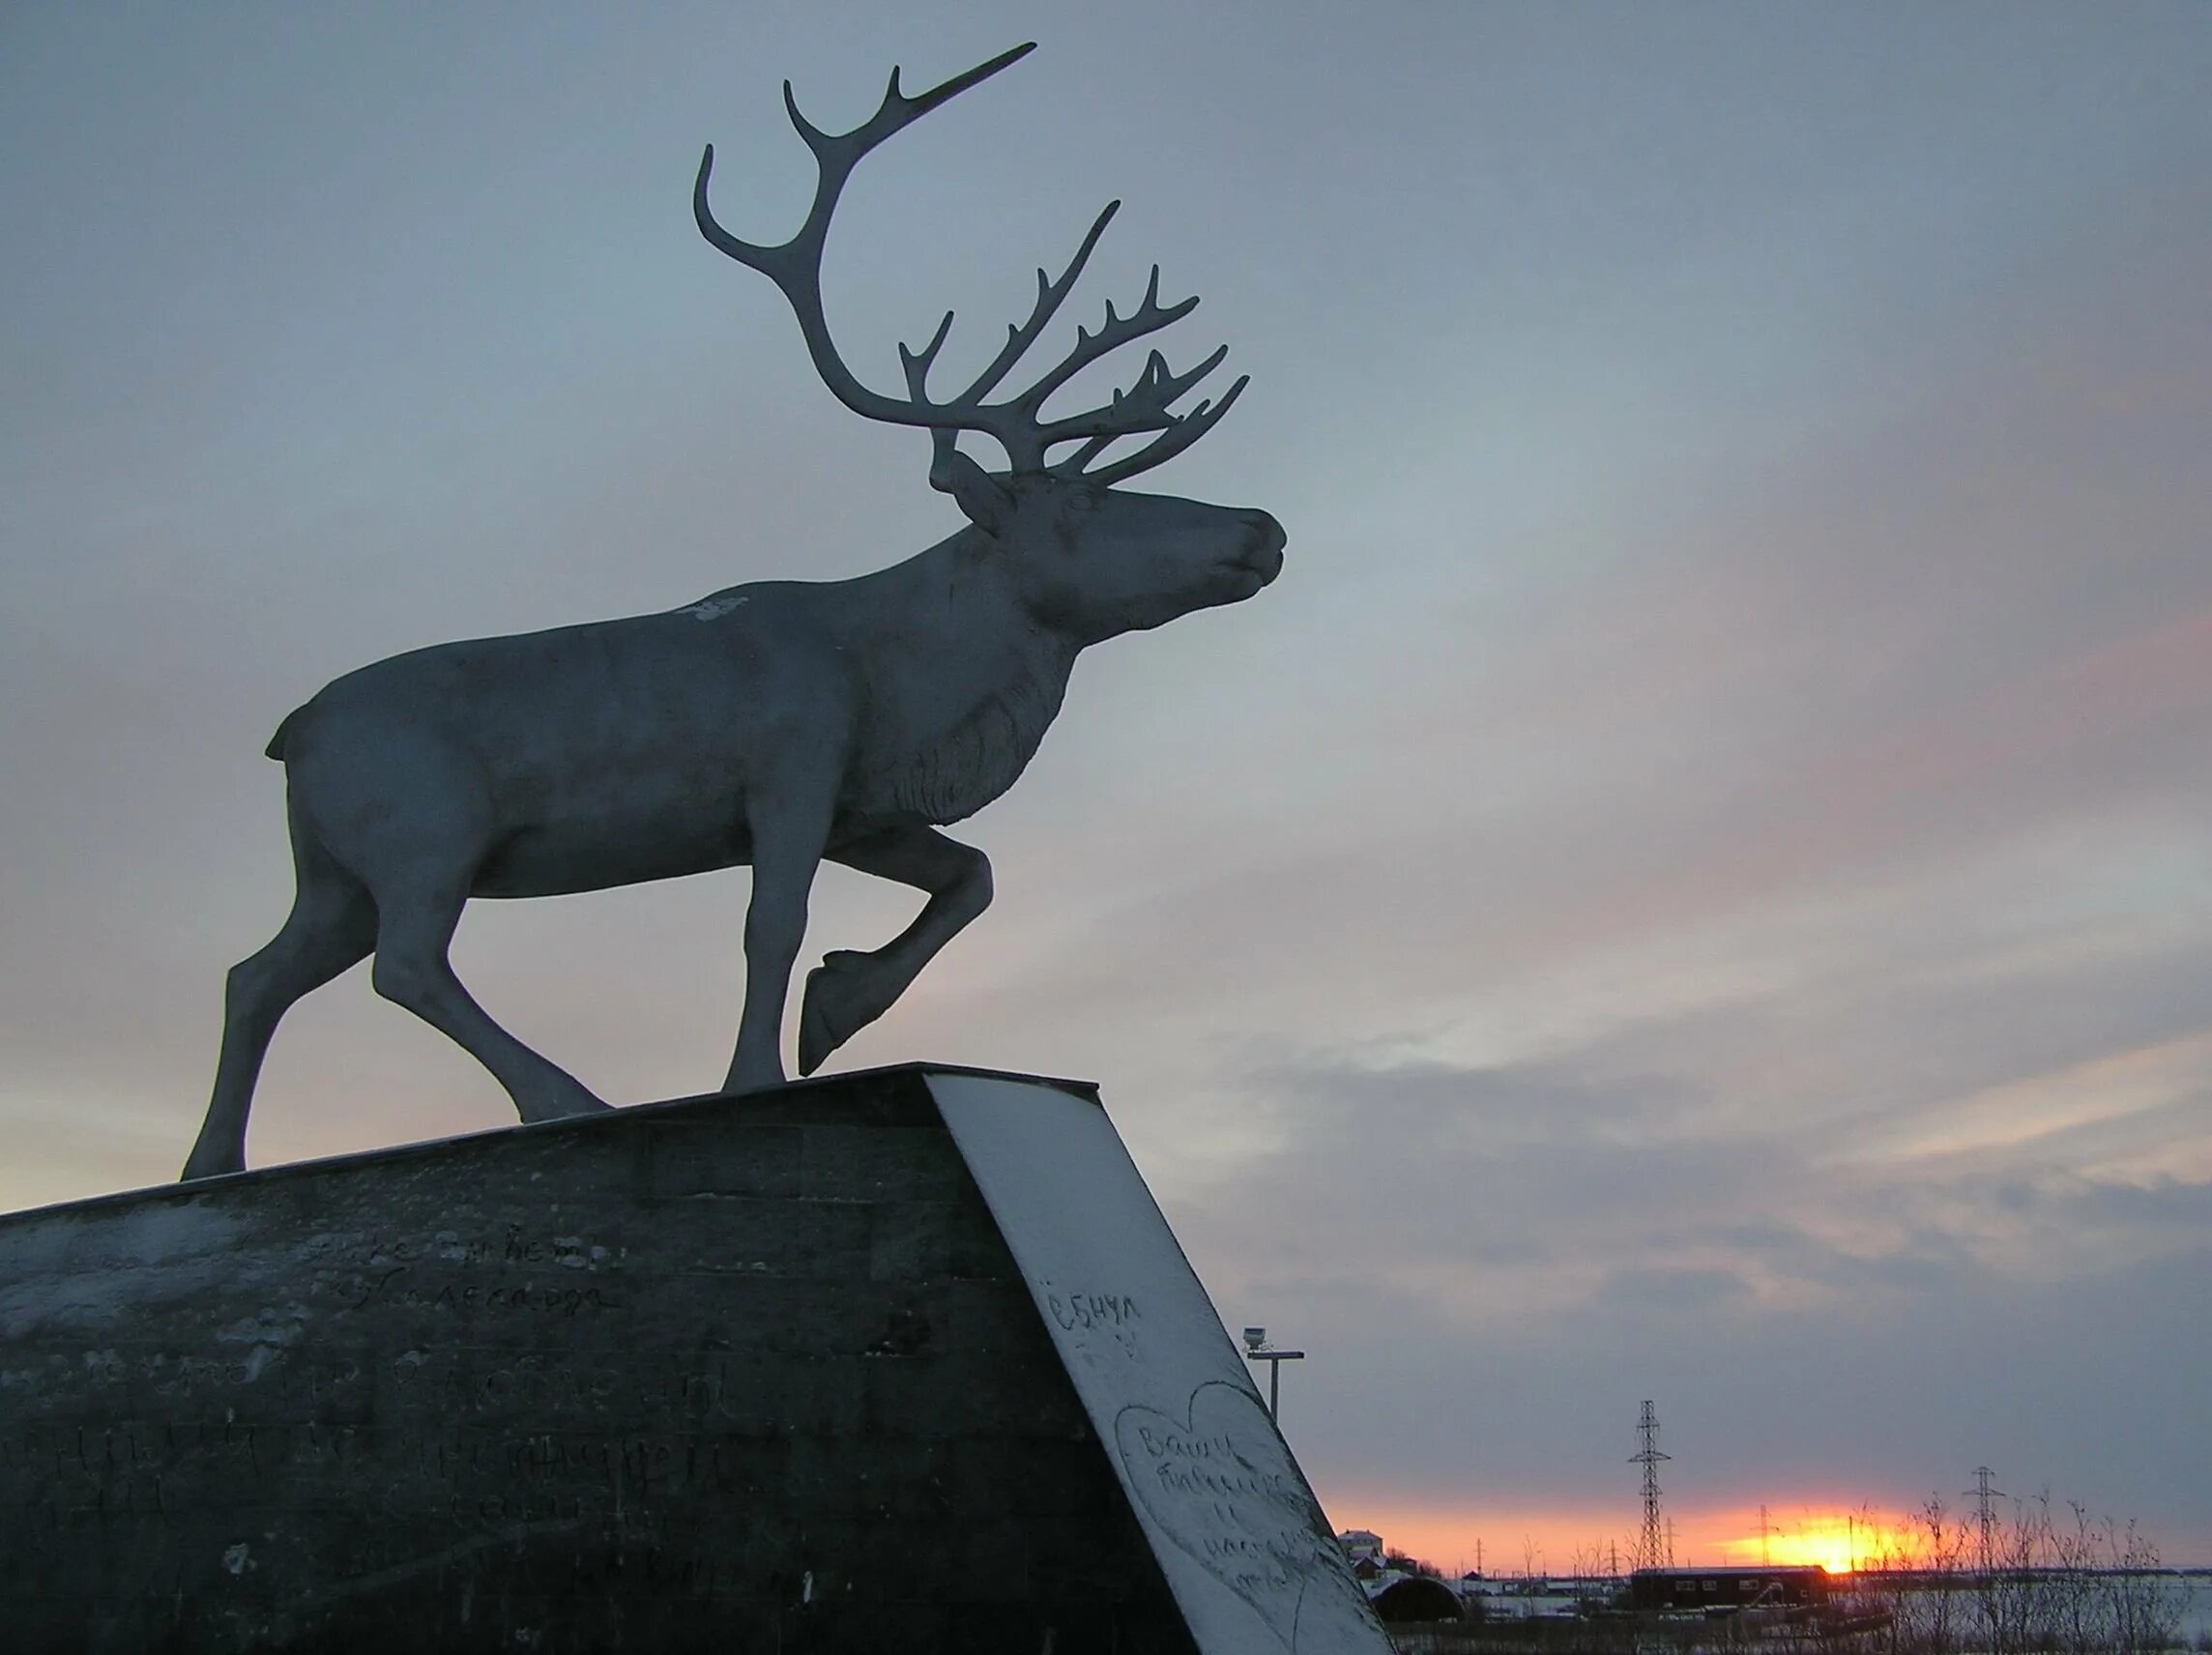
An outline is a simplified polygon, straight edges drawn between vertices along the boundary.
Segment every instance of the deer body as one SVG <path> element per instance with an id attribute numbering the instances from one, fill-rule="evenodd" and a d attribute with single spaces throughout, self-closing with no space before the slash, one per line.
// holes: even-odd
<path id="1" fill-rule="evenodd" d="M 269 752 L 291 767 L 302 806 L 325 846 L 345 853 L 373 831 L 408 773 L 467 774 L 468 786 L 438 802 L 447 818 L 468 810 L 472 897 L 566 895 L 748 863 L 747 780 L 766 758 L 810 749 L 837 772 L 830 844 L 892 828 L 950 825 L 975 813 L 1014 784 L 1059 711 L 1077 653 L 1112 620 L 1080 610 L 1055 625 L 1026 608 L 990 537 L 971 528 L 894 566 L 842 582 L 772 581 L 727 589 L 675 611 L 424 648 L 342 676 L 284 721 Z M 1169 504 L 1227 520 L 1214 532 L 1249 533 L 1223 561 L 1220 602 L 1260 582 L 1268 531 L 1258 515 L 1179 500 Z"/>
<path id="2" fill-rule="evenodd" d="M 967 638 L 909 639 L 910 650 L 887 656 L 878 635 L 893 615 L 949 633 L 958 619 L 905 607 L 896 585 L 872 576 L 846 583 L 773 582 L 730 589 L 672 612 L 446 645 L 394 657 L 337 680 L 287 720 L 271 753 L 288 763 L 304 806 L 327 845 L 350 845 L 389 809 L 393 779 L 376 755 L 469 778 L 475 860 L 469 893 L 492 898 L 567 894 L 742 865 L 749 860 L 748 783 L 766 759 L 806 745 L 837 769 L 837 825 L 842 828 L 956 822 L 1011 786 L 1056 711 L 1073 654 L 1051 640 L 996 648 L 985 616 L 972 616 Z M 1018 752 L 969 758 L 972 727 L 997 734 L 1004 706 L 1045 709 L 1024 722 Z M 928 652 L 930 694 L 915 694 L 915 645 Z"/>
<path id="3" fill-rule="evenodd" d="M 936 829 L 973 814 L 1013 785 L 1059 711 L 1075 658 L 1090 644 L 1254 595 L 1280 570 L 1284 532 L 1266 512 L 1112 489 L 1111 482 L 1179 451 L 1229 404 L 1177 416 L 1167 406 L 1208 366 L 1179 377 L 1154 354 L 1139 383 L 1096 414 L 1045 422 L 1040 403 L 1082 364 L 1187 312 L 1155 301 L 1090 334 L 1031 391 L 1003 404 L 981 401 L 1056 308 L 1113 210 L 1109 207 L 1058 284 L 1040 279 L 1037 310 L 965 396 L 937 404 L 921 387 L 951 318 L 919 355 L 903 351 L 911 397 L 886 399 L 856 382 L 830 347 L 813 280 L 830 209 L 852 163 L 888 133 L 1022 54 L 1018 50 L 912 101 L 893 83 L 876 119 L 837 138 L 797 122 L 822 165 L 815 208 L 793 242 L 764 250 L 727 236 L 707 213 L 703 163 L 694 205 L 711 242 L 782 286 L 830 388 L 860 413 L 932 430 L 934 484 L 954 496 L 969 526 L 906 561 L 844 582 L 766 581 L 725 590 L 678 610 L 415 651 L 340 677 L 282 722 L 268 751 L 284 763 L 298 893 L 278 937 L 231 972 L 216 1087 L 186 1177 L 241 1170 L 252 1087 L 276 1022 L 295 1000 L 373 952 L 375 988 L 446 1032 L 492 1070 L 527 1121 L 606 1108 L 580 1084 L 492 1022 L 452 974 L 446 950 L 466 900 L 578 892 L 751 864 L 744 1001 L 727 1090 L 780 1085 L 782 1017 L 815 868 L 826 858 L 923 890 L 928 902 L 901 936 L 868 953 L 834 951 L 807 977 L 798 1047 L 802 1073 L 888 1008 L 933 955 L 990 901 L 989 862 Z M 989 474 L 953 446 L 958 429 L 983 430 L 1007 447 L 1013 469 Z M 1083 468 L 1120 435 L 1159 432 L 1144 452 L 1091 472 Z M 1075 460 L 1047 464 L 1049 445 L 1083 441 Z"/>

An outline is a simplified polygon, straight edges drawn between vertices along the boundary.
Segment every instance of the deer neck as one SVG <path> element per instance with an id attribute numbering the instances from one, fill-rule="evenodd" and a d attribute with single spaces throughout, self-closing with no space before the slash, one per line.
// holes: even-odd
<path id="1" fill-rule="evenodd" d="M 1042 689 L 1049 684 L 1055 700 L 1062 692 L 1077 653 L 1092 640 L 1042 622 L 1021 604 L 1012 583 L 990 551 L 989 539 L 970 527 L 893 566 L 863 577 L 859 584 L 870 589 L 863 610 L 869 659 L 885 667 L 879 684 L 910 693 L 937 685 L 957 696 L 1011 689 L 1018 679 Z"/>
<path id="2" fill-rule="evenodd" d="M 867 815 L 887 814 L 945 824 L 974 813 L 1011 786 L 1034 753 L 1060 708 L 1081 641 L 1042 624 L 1024 609 L 980 535 L 971 528 L 899 565 L 865 578 L 864 634 L 850 645 L 865 671 L 867 687 L 856 754 L 855 801 Z"/>

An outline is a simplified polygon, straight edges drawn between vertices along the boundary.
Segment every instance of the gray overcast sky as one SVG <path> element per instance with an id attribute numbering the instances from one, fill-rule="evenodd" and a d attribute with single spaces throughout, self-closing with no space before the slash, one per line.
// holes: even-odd
<path id="1" fill-rule="evenodd" d="M 745 578 L 849 575 L 947 532 L 920 438 L 854 420 L 817 383 L 773 290 L 699 243 L 686 195 L 707 139 L 723 221 L 766 239 L 795 223 L 811 181 L 777 82 L 829 127 L 868 113 L 893 62 L 919 87 L 1033 37 L 1038 52 L 870 159 L 831 236 L 828 302 L 849 357 L 892 387 L 895 344 L 960 311 L 946 363 L 980 359 L 1107 198 L 1126 198 L 1068 322 L 1143 287 L 1203 293 L 1178 360 L 1226 340 L 1255 382 L 1223 426 L 1148 485 L 1276 512 L 1291 564 L 1262 598 L 1096 651 L 1031 774 L 967 830 L 997 861 L 999 903 L 841 1062 L 936 1059 L 1093 1078 L 1231 1324 L 1261 1321 L 1314 1352 L 1286 1381 L 1287 1426 L 1333 1514 L 1457 1562 L 1628 1534 L 1637 1401 L 1659 1401 L 1686 1551 L 1741 1545 L 1761 1500 L 1786 1519 L 1964 1489 L 1975 1465 L 2145 1524 L 2171 1558 L 2212 1563 L 2212 9 L 2201 5 L 1301 5 L 17 6 L 0 12 L 0 1205 L 30 1205 L 172 1177 L 205 1103 L 224 969 L 274 930 L 290 891 L 271 729 L 327 678 L 409 646 L 675 605 Z M 735 1031 L 742 874 L 470 913 L 455 960 L 494 1013 L 609 1097 L 638 1102 L 713 1086 Z M 252 1144 L 261 1164 L 503 1123 L 497 1086 L 353 974 L 300 1005 L 275 1044 Z M 888 938 L 912 912 L 906 893 L 826 873 L 808 953 Z"/>

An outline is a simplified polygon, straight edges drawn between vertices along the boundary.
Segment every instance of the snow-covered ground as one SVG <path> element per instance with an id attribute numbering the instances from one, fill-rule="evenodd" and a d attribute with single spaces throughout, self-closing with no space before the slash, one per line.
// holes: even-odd
<path id="1" fill-rule="evenodd" d="M 2186 1648 L 2212 1648 L 2212 1574 L 2197 1574 L 2181 1578 L 2178 1586 L 2180 1609 L 2180 1640 Z"/>

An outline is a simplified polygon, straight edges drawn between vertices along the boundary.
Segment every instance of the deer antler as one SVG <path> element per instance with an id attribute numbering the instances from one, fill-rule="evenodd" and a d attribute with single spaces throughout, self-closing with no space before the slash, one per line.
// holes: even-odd
<path id="1" fill-rule="evenodd" d="M 1105 486 L 1156 466 L 1187 448 L 1220 420 L 1249 382 L 1249 375 L 1240 375 L 1219 401 L 1203 400 L 1185 416 L 1173 414 L 1171 404 L 1226 359 L 1227 346 L 1221 346 L 1202 363 L 1182 375 L 1172 374 L 1161 353 L 1152 351 L 1135 388 L 1115 393 L 1113 408 L 1131 411 L 1126 432 L 1119 430 L 1091 436 L 1074 455 L 1051 468 L 1057 476 L 1082 475 Z M 1107 467 L 1085 470 L 1120 434 L 1156 428 L 1161 433 L 1143 448 Z"/>
<path id="2" fill-rule="evenodd" d="M 894 67 L 878 111 L 859 127 L 842 134 L 825 133 L 800 114 L 789 80 L 783 87 L 787 115 L 817 160 L 818 178 L 813 201 L 800 229 L 786 242 L 773 247 L 746 242 L 726 231 L 713 217 L 707 198 L 714 150 L 706 145 L 694 188 L 694 216 L 703 236 L 721 252 L 771 277 L 791 304 L 816 369 L 838 399 L 866 418 L 891 422 L 927 425 L 940 422 L 913 405 L 870 391 L 849 371 L 830 336 L 821 302 L 820 270 L 826 234 L 839 195 L 852 171 L 870 150 L 925 113 L 1035 49 L 1028 42 L 915 98 L 902 95 L 899 71 Z"/>
<path id="3" fill-rule="evenodd" d="M 826 233 L 842 188 L 859 161 L 877 145 L 925 113 L 1035 49 L 1029 42 L 911 99 L 902 93 L 896 68 L 875 115 L 844 134 L 827 134 L 801 115 L 788 80 L 783 87 L 787 113 L 817 160 L 815 196 L 799 231 L 773 247 L 746 242 L 729 233 L 714 219 L 707 199 L 714 149 L 706 145 L 694 189 L 694 215 L 704 237 L 723 253 L 771 277 L 792 306 L 816 370 L 842 403 L 870 420 L 931 428 L 936 455 L 931 479 L 943 485 L 946 458 L 961 428 L 988 434 L 1006 451 L 1013 472 L 1083 475 L 1108 484 L 1156 465 L 1192 444 L 1226 412 L 1247 381 L 1241 377 L 1221 399 L 1178 416 L 1171 404 L 1225 359 L 1226 345 L 1185 374 L 1172 373 L 1159 352 L 1151 352 L 1136 383 L 1098 409 L 1051 421 L 1042 419 L 1042 404 L 1080 371 L 1122 345 L 1171 325 L 1197 305 L 1196 296 L 1166 306 L 1159 304 L 1157 266 L 1136 312 L 1120 317 L 1109 301 L 1104 321 L 1095 332 L 1080 328 L 1070 353 L 1027 390 L 997 403 L 983 401 L 1036 341 L 1067 297 L 1121 202 L 1103 208 L 1059 278 L 1037 270 L 1038 295 L 1028 321 L 1009 325 L 1005 344 L 964 392 L 945 402 L 929 399 L 923 382 L 954 321 L 949 310 L 920 352 L 898 347 L 910 395 L 905 401 L 869 390 L 847 366 L 829 334 L 819 278 Z M 1083 470 L 1119 437 L 1158 432 L 1142 450 L 1093 473 Z M 1047 465 L 1048 450 L 1073 440 L 1085 445 L 1072 458 Z"/>

